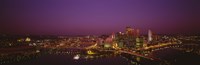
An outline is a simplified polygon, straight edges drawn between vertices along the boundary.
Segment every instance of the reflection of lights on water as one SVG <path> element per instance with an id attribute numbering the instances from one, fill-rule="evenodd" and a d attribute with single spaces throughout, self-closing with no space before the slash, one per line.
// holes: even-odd
<path id="1" fill-rule="evenodd" d="M 89 56 L 89 58 L 94 58 L 94 56 Z"/>
<path id="2" fill-rule="evenodd" d="M 40 51 L 41 50 L 36 50 L 36 53 L 39 53 Z"/>
<path id="3" fill-rule="evenodd" d="M 136 60 L 139 61 L 140 61 L 140 57 L 136 57 Z"/>
<path id="4" fill-rule="evenodd" d="M 88 56 L 86 56 L 85 59 L 88 59 Z"/>
<path id="5" fill-rule="evenodd" d="M 80 55 L 76 55 L 72 58 L 75 60 L 78 60 L 80 57 Z"/>
<path id="6" fill-rule="evenodd" d="M 93 59 L 95 57 L 93 56 L 86 56 L 85 59 Z M 97 56 L 96 55 L 96 57 L 97 57 Z"/>
<path id="7" fill-rule="evenodd" d="M 91 55 L 94 54 L 96 54 L 90 50 L 89 51 L 88 49 L 87 54 Z"/>

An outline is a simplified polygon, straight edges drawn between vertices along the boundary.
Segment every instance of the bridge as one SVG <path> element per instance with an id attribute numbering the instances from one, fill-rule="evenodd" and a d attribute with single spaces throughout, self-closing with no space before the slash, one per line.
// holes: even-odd
<path id="1" fill-rule="evenodd" d="M 131 55 L 140 57 L 152 60 L 159 60 L 161 59 L 149 56 L 146 56 L 138 53 L 126 51 L 120 50 L 118 52 L 122 53 L 126 53 Z"/>
<path id="2" fill-rule="evenodd" d="M 96 48 L 97 47 L 97 43 L 95 43 L 95 44 L 84 48 L 87 49 Z"/>
<path id="3" fill-rule="evenodd" d="M 148 57 L 134 52 L 132 52 L 121 50 L 99 50 L 102 51 L 111 51 L 115 52 L 126 53 L 137 56 L 149 59 L 153 60 L 157 58 Z M 97 42 L 96 44 L 86 47 L 85 49 L 93 49 L 97 47 Z"/>
<path id="4" fill-rule="evenodd" d="M 99 48 L 97 43 L 96 43 L 92 45 L 85 47 L 80 48 L 82 47 L 78 48 L 80 49 L 84 49 L 86 50 L 95 49 L 101 51 L 109 51 L 122 53 L 126 53 L 131 55 L 140 57 L 152 60 L 161 60 L 158 58 L 156 58 L 150 55 L 146 55 L 135 52 L 133 51 L 139 51 L 152 50 L 156 50 L 154 49 L 169 47 L 171 45 L 175 45 L 179 43 L 172 43 L 168 42 L 170 43 L 164 43 L 156 45 L 149 46 L 140 48 L 134 50 L 124 49 L 123 50 L 118 48 L 114 48 L 114 50 L 108 50 L 102 49 L 104 50 L 100 49 Z M 92 54 L 94 53 L 91 51 L 87 51 L 87 53 Z"/>

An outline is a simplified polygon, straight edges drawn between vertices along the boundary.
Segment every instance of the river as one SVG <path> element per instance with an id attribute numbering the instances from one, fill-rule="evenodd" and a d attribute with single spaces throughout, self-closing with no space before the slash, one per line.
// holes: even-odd
<path id="1" fill-rule="evenodd" d="M 136 57 L 135 56 L 136 60 L 133 60 L 127 59 L 134 56 L 129 56 L 125 57 L 122 55 L 118 55 L 112 54 L 108 56 L 106 55 L 102 57 L 98 56 L 93 58 L 93 57 L 89 59 L 74 59 L 74 56 L 76 56 L 76 54 L 66 54 L 60 53 L 62 54 L 43 54 L 40 56 L 39 57 L 24 61 L 10 63 L 4 64 L 1 65 L 151 65 L 152 63 L 150 62 L 154 62 L 149 60 L 141 61 L 144 58 L 139 58 L 140 62 L 138 64 L 137 62 L 138 58 Z M 200 56 L 195 54 L 191 53 L 184 52 L 176 49 L 170 48 L 166 49 L 164 49 L 156 51 L 152 53 L 155 57 L 162 59 L 162 61 L 158 62 L 156 62 L 157 64 L 152 64 L 154 65 L 200 65 L 199 59 L 200 61 Z M 85 57 L 88 55 L 82 55 Z"/>

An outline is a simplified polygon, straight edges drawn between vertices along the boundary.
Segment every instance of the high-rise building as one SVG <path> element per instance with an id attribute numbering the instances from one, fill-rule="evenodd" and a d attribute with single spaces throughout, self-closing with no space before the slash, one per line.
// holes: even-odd
<path id="1" fill-rule="evenodd" d="M 134 29 L 133 29 L 130 27 L 126 27 L 126 32 L 127 36 L 132 36 L 133 34 Z"/>
<path id="2" fill-rule="evenodd" d="M 117 43 L 119 48 L 123 48 L 124 46 L 124 36 L 122 32 L 117 32 L 119 33 L 116 33 L 115 37 L 116 35 L 115 40 Z"/>
<path id="3" fill-rule="evenodd" d="M 150 30 L 148 30 L 148 42 L 151 42 L 153 40 L 152 35 L 152 31 Z"/>
<path id="4" fill-rule="evenodd" d="M 124 43 L 122 42 L 118 42 L 118 46 L 119 48 L 123 48 L 124 47 Z"/>
<path id="5" fill-rule="evenodd" d="M 115 39 L 115 33 L 113 32 L 111 36 L 112 39 Z"/>
<path id="6" fill-rule="evenodd" d="M 134 38 L 136 38 L 135 34 L 135 30 L 130 27 L 126 27 L 126 34 L 124 40 L 124 46 L 125 46 L 129 48 L 131 48 L 135 47 L 136 39 Z"/>
<path id="7" fill-rule="evenodd" d="M 140 39 L 138 38 L 136 38 L 136 43 L 135 47 L 138 48 L 141 46 L 140 41 Z"/>

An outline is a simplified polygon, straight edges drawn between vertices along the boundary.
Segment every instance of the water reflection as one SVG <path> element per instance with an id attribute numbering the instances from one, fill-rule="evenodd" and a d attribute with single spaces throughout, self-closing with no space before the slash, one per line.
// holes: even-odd
<path id="1" fill-rule="evenodd" d="M 187 64 L 187 62 L 190 63 L 196 60 L 195 58 L 200 58 L 199 56 L 191 55 L 193 54 L 184 53 L 179 51 L 175 51 L 175 49 L 167 49 L 165 50 L 161 50 L 157 52 L 156 51 L 154 55 L 157 57 L 159 57 L 164 60 L 160 61 L 146 59 L 142 57 L 135 56 L 125 53 L 119 53 L 106 51 L 106 52 L 101 51 L 101 52 L 93 50 L 78 50 L 80 51 L 74 50 L 57 50 L 45 51 L 41 51 L 35 54 L 29 55 L 15 56 L 11 56 L 13 57 L 12 61 L 11 59 L 7 59 L 7 61 L 5 61 L 1 59 L 2 63 L 0 64 L 5 65 L 150 65 L 148 64 L 155 65 L 180 65 L 180 64 L 184 65 L 184 63 Z M 94 53 L 95 54 L 90 54 L 90 53 Z M 24 59 L 25 60 L 20 60 L 20 59 Z M 184 58 L 188 58 L 188 60 L 186 59 Z M 184 61 L 186 62 L 181 62 Z M 170 53 L 172 54 L 169 54 Z"/>
<path id="2" fill-rule="evenodd" d="M 80 55 L 78 54 L 73 57 L 74 60 L 78 60 L 80 57 Z"/>

